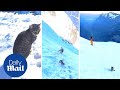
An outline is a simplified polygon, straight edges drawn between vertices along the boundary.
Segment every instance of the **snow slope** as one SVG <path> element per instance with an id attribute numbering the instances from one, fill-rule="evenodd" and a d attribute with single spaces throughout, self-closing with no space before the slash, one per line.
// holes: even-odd
<path id="1" fill-rule="evenodd" d="M 94 46 L 91 46 L 89 40 L 83 39 L 85 38 L 80 37 L 80 79 L 120 79 L 120 61 L 119 63 L 120 59 L 120 55 L 119 53 L 120 49 L 120 45 L 119 43 L 111 42 L 94 42 Z M 110 71 L 111 66 L 113 66 L 115 69 L 115 71 Z"/>
<path id="2" fill-rule="evenodd" d="M 78 50 L 71 44 L 66 41 L 62 40 L 64 39 L 58 35 L 50 26 L 47 22 L 43 21 L 42 22 L 42 78 L 45 79 L 77 79 L 78 77 Z M 63 54 L 60 54 L 58 51 L 62 46 L 64 50 Z M 65 65 L 61 65 L 59 62 L 59 60 L 64 60 L 62 61 L 66 64 Z"/>
<path id="3" fill-rule="evenodd" d="M 79 28 L 75 26 L 73 22 L 71 21 L 74 19 L 73 17 L 72 20 L 71 20 L 67 14 L 63 11 L 42 11 L 42 19 L 49 24 L 52 29 L 60 36 L 64 38 L 66 40 L 73 44 L 74 47 L 79 49 Z M 75 11 L 78 13 L 80 12 Z M 76 23 L 78 21 L 77 19 Z"/>
<path id="4" fill-rule="evenodd" d="M 65 12 L 69 17 L 72 21 L 74 25 L 78 28 L 79 28 L 79 11 L 65 11 Z"/>
<path id="5" fill-rule="evenodd" d="M 41 23 L 41 17 L 40 15 L 24 14 L 16 14 L 9 12 L 11 13 L 5 12 L 0 12 L 0 31 L 1 29 L 0 36 L 0 44 L 1 42 L 0 47 L 0 79 L 5 79 L 12 78 L 10 77 L 4 72 L 3 65 L 5 59 L 8 55 L 12 54 L 13 46 L 15 40 L 18 34 L 23 31 L 29 28 L 29 24 L 30 25 L 34 23 Z M 37 38 L 37 39 L 32 46 L 32 51 L 28 58 L 27 59 L 28 67 L 26 73 L 22 76 L 17 79 L 21 79 L 36 78 L 40 78 L 42 77 L 41 70 L 39 63 L 41 63 L 41 33 L 40 33 Z"/>

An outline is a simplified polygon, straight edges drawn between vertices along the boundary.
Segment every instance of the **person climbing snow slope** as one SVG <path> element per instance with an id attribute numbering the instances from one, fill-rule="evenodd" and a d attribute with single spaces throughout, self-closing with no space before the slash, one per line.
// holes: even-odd
<path id="1" fill-rule="evenodd" d="M 93 47 L 93 37 L 91 35 L 90 39 L 90 43 Z"/>

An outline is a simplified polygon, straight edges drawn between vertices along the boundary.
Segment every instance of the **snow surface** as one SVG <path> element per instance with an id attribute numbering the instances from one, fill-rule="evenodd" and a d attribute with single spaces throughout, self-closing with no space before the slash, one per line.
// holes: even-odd
<path id="1" fill-rule="evenodd" d="M 71 44 L 66 41 L 62 40 L 64 39 L 58 35 L 53 29 L 57 29 L 55 28 L 50 28 L 51 24 L 45 20 L 46 21 L 42 21 L 42 78 L 45 79 L 77 79 L 78 77 L 78 70 L 79 66 L 78 68 L 79 57 L 79 53 L 78 49 L 77 49 Z M 58 51 L 62 46 L 64 50 L 63 54 L 60 54 Z M 61 60 L 64 60 L 62 61 L 66 64 L 64 65 L 62 65 L 58 62 Z M 58 29 L 59 30 L 61 30 L 61 27 L 65 30 L 66 29 L 62 27 L 62 24 L 60 28 L 59 26 Z M 60 19 L 61 21 L 61 18 Z"/>
<path id="2" fill-rule="evenodd" d="M 113 19 L 117 17 L 118 16 L 120 15 L 115 15 L 111 13 L 109 13 L 109 17 L 111 17 Z"/>
<path id="3" fill-rule="evenodd" d="M 96 14 L 107 13 L 112 12 L 120 14 L 120 11 L 79 11 L 80 14 Z"/>
<path id="4" fill-rule="evenodd" d="M 43 21 L 47 22 L 54 31 L 60 36 L 69 41 L 72 36 L 70 36 L 71 30 L 74 30 L 72 29 L 77 30 L 77 36 L 79 36 L 79 32 L 78 29 L 80 28 L 78 28 L 74 25 L 72 21 L 67 14 L 63 11 L 55 11 L 56 15 L 52 16 L 50 14 L 48 11 L 42 11 L 42 17 Z M 79 49 L 79 39 L 78 37 L 76 41 L 73 45 L 74 47 L 78 49 Z M 77 19 L 76 23 L 78 21 Z"/>
<path id="5" fill-rule="evenodd" d="M 114 14 L 113 12 L 108 12 L 110 13 L 103 13 L 103 16 L 108 17 L 112 19 L 116 18 L 116 17 L 120 15 L 118 14 L 119 15 L 115 15 L 118 13 Z"/>
<path id="6" fill-rule="evenodd" d="M 0 47 L 0 79 L 6 79 L 10 78 L 8 79 L 12 78 L 10 77 L 4 72 L 3 65 L 5 58 L 9 55 L 13 53 L 12 51 L 13 49 L 13 45 L 16 38 L 19 33 L 23 31 L 28 29 L 30 25 L 35 23 L 36 24 L 41 23 L 41 16 L 39 15 L 25 14 L 19 15 L 21 14 L 17 14 L 5 12 L 0 12 L 0 30 L 1 28 L 0 37 L 0 44 L 1 42 Z M 32 47 L 32 51 L 28 58 L 27 57 L 27 61 L 28 65 L 27 70 L 24 75 L 20 76 L 22 77 L 14 78 L 11 79 L 25 79 L 42 78 L 41 67 L 40 65 L 41 61 L 41 31 L 37 38 L 37 40 L 33 43 Z"/>
<path id="7" fill-rule="evenodd" d="M 69 17 L 72 20 L 73 23 L 77 28 L 79 28 L 79 11 L 65 11 L 65 12 Z M 79 30 L 79 29 L 78 29 Z"/>
<path id="8" fill-rule="evenodd" d="M 111 42 L 94 42 L 94 45 L 92 46 L 90 45 L 90 41 L 85 39 L 81 37 L 80 38 L 80 79 L 120 79 L 120 53 L 119 55 L 120 47 L 119 49 L 120 45 L 119 43 Z M 115 70 L 116 71 L 110 71 L 111 66 L 113 66 Z"/>

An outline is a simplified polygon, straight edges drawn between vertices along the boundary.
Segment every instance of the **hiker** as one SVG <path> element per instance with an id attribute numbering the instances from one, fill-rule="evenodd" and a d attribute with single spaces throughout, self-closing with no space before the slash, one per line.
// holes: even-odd
<path id="1" fill-rule="evenodd" d="M 93 47 L 93 37 L 91 35 L 90 39 L 90 43 Z"/>

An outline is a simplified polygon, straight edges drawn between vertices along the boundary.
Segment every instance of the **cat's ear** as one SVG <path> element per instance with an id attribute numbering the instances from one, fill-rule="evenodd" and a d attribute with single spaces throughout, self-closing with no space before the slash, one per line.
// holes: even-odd
<path id="1" fill-rule="evenodd" d="M 39 28 L 40 28 L 41 22 L 39 25 L 38 23 Z"/>
<path id="2" fill-rule="evenodd" d="M 30 25 L 29 28 L 32 29 L 33 27 L 33 25 Z"/>
<path id="3" fill-rule="evenodd" d="M 41 24 L 42 23 L 38 24 L 40 27 Z"/>

